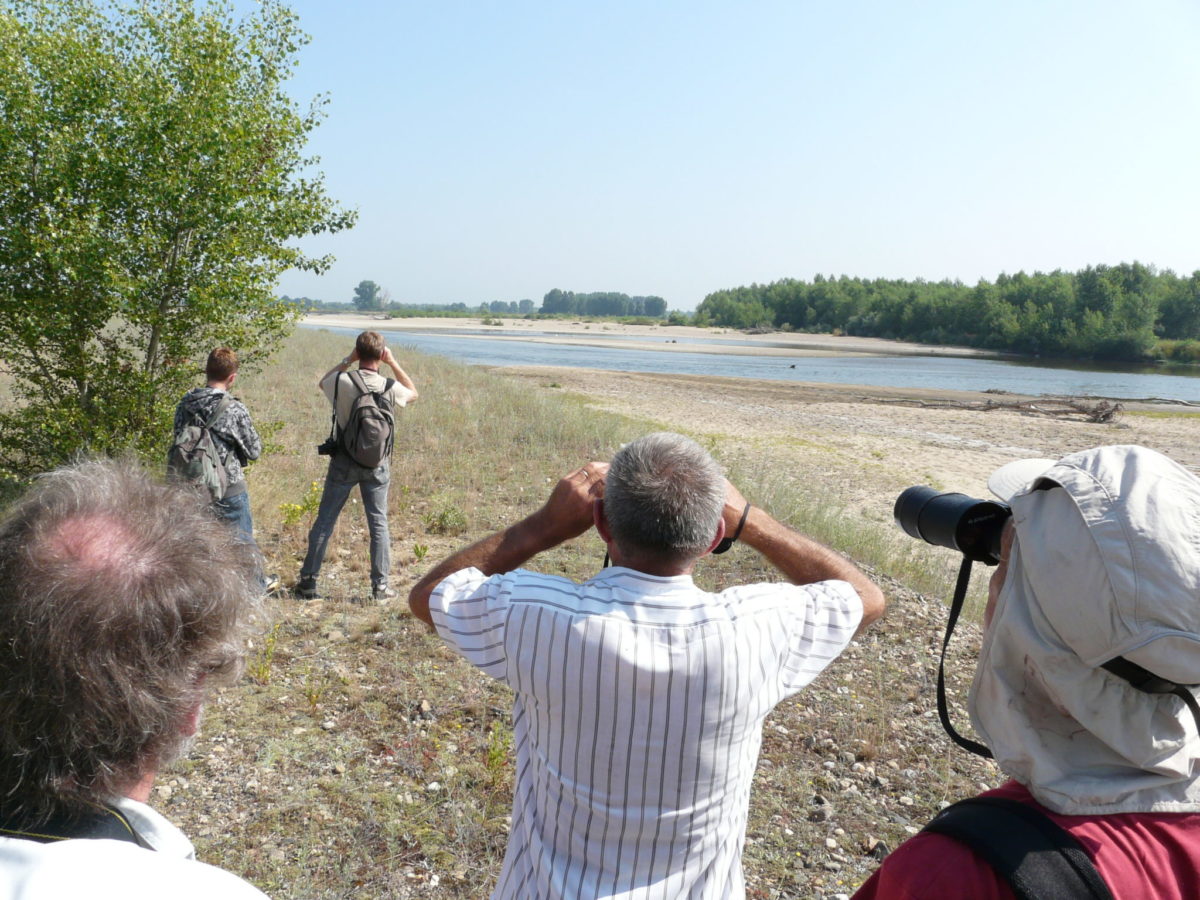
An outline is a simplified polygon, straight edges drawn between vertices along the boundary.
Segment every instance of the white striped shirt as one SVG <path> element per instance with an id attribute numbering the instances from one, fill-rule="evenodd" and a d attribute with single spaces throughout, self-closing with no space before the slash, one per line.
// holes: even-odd
<path id="1" fill-rule="evenodd" d="M 433 592 L 430 611 L 440 636 L 464 658 L 514 689 L 513 723 L 517 773 L 510 838 L 495 898 L 640 898 L 727 898 L 744 896 L 741 856 L 751 781 L 759 753 L 763 720 L 777 703 L 802 689 L 847 646 L 863 614 L 860 597 L 846 582 L 748 585 L 711 595 L 695 587 L 690 576 L 660 577 L 612 566 L 580 586 L 565 578 L 519 570 L 488 578 L 472 567 L 449 576 Z"/>

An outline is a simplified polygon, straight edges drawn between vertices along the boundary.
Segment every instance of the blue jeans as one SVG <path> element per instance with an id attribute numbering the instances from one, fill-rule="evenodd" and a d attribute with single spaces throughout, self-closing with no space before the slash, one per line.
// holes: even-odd
<path id="1" fill-rule="evenodd" d="M 315 579 L 319 573 L 333 528 L 341 511 L 355 486 L 359 487 L 370 536 L 371 583 L 373 589 L 386 588 L 390 569 L 390 540 L 387 517 L 388 490 L 390 478 L 389 462 L 385 460 L 378 468 L 367 468 L 357 464 L 340 451 L 331 458 L 317 515 L 308 537 L 308 550 L 300 572 L 301 580 Z"/>
<path id="2" fill-rule="evenodd" d="M 243 542 L 254 544 L 253 528 L 248 491 L 243 490 L 238 493 L 213 502 L 213 510 L 219 518 L 232 524 L 237 530 Z"/>
<path id="3" fill-rule="evenodd" d="M 261 569 L 261 556 L 253 536 L 253 527 L 248 490 L 243 490 L 233 495 L 212 502 L 212 507 L 218 518 L 231 524 L 237 531 L 240 540 L 254 547 L 256 557 L 259 561 L 257 572 L 259 582 L 265 586 L 266 582 Z"/>

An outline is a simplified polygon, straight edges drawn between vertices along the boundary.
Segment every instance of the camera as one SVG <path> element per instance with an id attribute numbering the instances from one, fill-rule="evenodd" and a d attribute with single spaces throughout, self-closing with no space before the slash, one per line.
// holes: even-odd
<path id="1" fill-rule="evenodd" d="M 317 451 L 318 455 L 325 455 L 332 456 L 338 448 L 338 442 L 334 437 L 330 436 L 317 447 Z"/>
<path id="2" fill-rule="evenodd" d="M 1001 536 L 1005 523 L 1011 515 L 1010 507 L 1001 502 L 973 498 L 960 493 L 941 493 L 929 486 L 912 486 L 903 491 L 895 501 L 894 516 L 897 525 L 908 535 L 935 545 L 957 550 L 971 560 L 992 565 L 999 564 Z"/>

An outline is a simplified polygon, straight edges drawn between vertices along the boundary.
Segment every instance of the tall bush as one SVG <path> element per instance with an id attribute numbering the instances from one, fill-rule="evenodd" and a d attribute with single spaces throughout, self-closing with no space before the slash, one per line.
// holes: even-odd
<path id="1" fill-rule="evenodd" d="M 232 345 L 252 367 L 291 327 L 296 308 L 273 297 L 278 274 L 291 267 L 322 271 L 332 260 L 307 256 L 288 243 L 298 237 L 351 226 L 354 215 L 336 207 L 302 153 L 309 133 L 320 122 L 320 100 L 304 111 L 282 89 L 305 39 L 292 12 L 275 0 L 264 0 L 256 12 L 240 20 L 219 0 L 144 0 L 124 6 L 89 0 L 6 0 L 0 3 L 0 357 L 13 376 L 14 407 L 0 413 L 0 468 L 25 474 L 54 465 L 78 451 L 155 453 L 165 448 L 173 404 L 213 345 Z"/>

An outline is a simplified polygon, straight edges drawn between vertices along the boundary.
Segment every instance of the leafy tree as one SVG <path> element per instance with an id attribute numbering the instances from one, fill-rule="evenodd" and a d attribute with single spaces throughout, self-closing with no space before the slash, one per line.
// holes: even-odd
<path id="1" fill-rule="evenodd" d="M 0 466 L 23 474 L 58 463 L 80 450 L 110 454 L 129 447 L 148 454 L 165 450 L 174 405 L 211 347 L 224 344 L 237 349 L 251 368 L 291 327 L 300 307 L 274 297 L 276 280 L 285 269 L 326 270 L 331 259 L 307 257 L 292 244 L 296 237 L 349 227 L 355 216 L 335 206 L 302 151 L 308 135 L 321 118 L 319 101 L 303 112 L 282 90 L 305 39 L 293 14 L 276 0 L 264 0 L 255 13 L 238 22 L 221 0 L 143 0 L 122 8 L 97 0 L 0 0 L 0 356 L 13 376 L 17 405 L 0 415 Z"/>
<path id="2" fill-rule="evenodd" d="M 541 312 L 547 314 L 575 313 L 577 309 L 575 302 L 575 295 L 571 292 L 565 292 L 556 288 L 549 291 L 544 297 Z"/>
<path id="3" fill-rule="evenodd" d="M 1161 303 L 1160 312 L 1160 328 L 1164 337 L 1171 339 L 1200 339 L 1200 272 L 1196 272 L 1187 280 L 1177 279 Z"/>
<path id="4" fill-rule="evenodd" d="M 656 296 L 648 296 L 643 298 L 643 314 L 650 317 L 661 318 L 667 315 L 667 304 L 664 298 Z"/>
<path id="5" fill-rule="evenodd" d="M 382 288 L 372 280 L 363 280 L 355 287 L 353 301 L 355 308 L 361 311 L 377 310 L 382 308 L 381 300 Z"/>
<path id="6" fill-rule="evenodd" d="M 659 297 L 634 297 L 618 292 L 608 292 L 576 293 L 555 288 L 545 294 L 540 312 L 544 314 L 570 314 L 594 316 L 652 316 L 661 318 L 666 315 L 666 301 Z"/>

